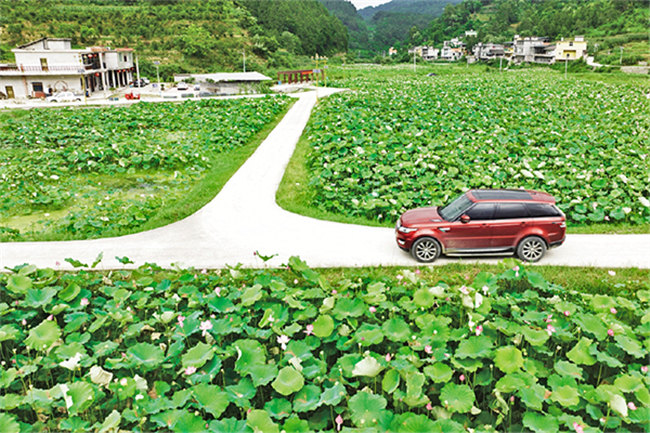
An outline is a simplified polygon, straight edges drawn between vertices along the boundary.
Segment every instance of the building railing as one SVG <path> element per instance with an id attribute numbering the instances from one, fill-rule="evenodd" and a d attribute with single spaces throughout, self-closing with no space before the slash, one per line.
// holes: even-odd
<path id="1" fill-rule="evenodd" d="M 51 65 L 46 66 L 36 65 L 21 65 L 11 64 L 9 65 L 0 65 L 0 71 L 32 72 L 67 72 L 78 73 L 78 70 L 82 68 L 86 70 L 94 70 L 93 65 L 89 64 L 83 65 Z"/>

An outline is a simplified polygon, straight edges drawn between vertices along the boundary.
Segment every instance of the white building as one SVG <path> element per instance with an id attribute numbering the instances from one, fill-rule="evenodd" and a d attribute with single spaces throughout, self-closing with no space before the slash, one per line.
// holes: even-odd
<path id="1" fill-rule="evenodd" d="M 504 57 L 505 53 L 503 45 L 491 43 L 477 43 L 473 48 L 473 52 L 476 59 L 485 61 L 496 58 Z"/>
<path id="2" fill-rule="evenodd" d="M 16 64 L 0 64 L 0 91 L 8 98 L 39 98 L 58 91 L 67 90 L 83 95 L 84 89 L 90 93 L 101 90 L 124 87 L 132 80 L 134 72 L 133 49 L 129 48 L 112 49 L 105 47 L 88 47 L 84 49 L 71 49 L 71 39 L 43 38 L 12 49 Z"/>
<path id="3" fill-rule="evenodd" d="M 259 93 L 261 83 L 265 81 L 272 81 L 270 78 L 258 72 L 241 72 L 237 73 L 223 73 L 201 74 L 188 74 L 174 75 L 174 82 L 183 82 L 189 78 L 193 78 L 195 82 L 199 84 L 201 90 L 223 95 L 233 95 L 240 94 Z"/>
<path id="4" fill-rule="evenodd" d="M 478 34 L 477 31 L 473 30 L 468 30 L 466 31 L 465 32 L 465 37 L 477 37 Z"/>
<path id="5" fill-rule="evenodd" d="M 528 37 L 522 38 L 515 34 L 514 41 L 514 50 L 513 59 L 516 63 L 520 63 L 524 62 L 529 63 L 537 63 L 552 64 L 555 60 L 555 45 L 551 45 L 549 42 L 549 38 L 543 37 Z"/>
<path id="6" fill-rule="evenodd" d="M 408 50 L 408 54 L 417 54 L 425 60 L 434 60 L 438 59 L 440 50 L 431 46 L 418 46 Z"/>

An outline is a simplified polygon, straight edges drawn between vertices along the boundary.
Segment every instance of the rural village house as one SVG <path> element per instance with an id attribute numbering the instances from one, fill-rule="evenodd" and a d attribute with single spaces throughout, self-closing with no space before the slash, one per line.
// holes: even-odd
<path id="1" fill-rule="evenodd" d="M 90 93 L 111 88 L 126 87 L 133 78 L 134 70 L 133 49 L 129 48 L 88 47 L 84 49 L 71 49 L 71 39 L 43 38 L 11 49 L 15 56 L 15 64 L 0 64 L 0 90 L 6 98 L 41 98 L 52 92 L 67 90 L 83 95 L 84 88 Z"/>
<path id="2" fill-rule="evenodd" d="M 558 61 L 574 60 L 582 58 L 587 55 L 587 43 L 584 39 L 584 36 L 575 36 L 573 41 L 569 40 L 565 41 L 563 37 L 561 41 L 556 42 L 555 56 L 556 54 L 555 60 Z"/>
<path id="3" fill-rule="evenodd" d="M 408 54 L 417 54 L 425 60 L 436 60 L 439 56 L 440 50 L 431 46 L 418 46 L 408 50 Z"/>

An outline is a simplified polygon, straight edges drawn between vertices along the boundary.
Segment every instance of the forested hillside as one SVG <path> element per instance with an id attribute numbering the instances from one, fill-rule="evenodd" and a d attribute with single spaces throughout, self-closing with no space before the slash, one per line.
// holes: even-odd
<path id="1" fill-rule="evenodd" d="M 429 16 L 434 17 L 439 16 L 443 11 L 447 4 L 459 3 L 462 0 L 392 0 L 392 1 L 373 7 L 366 7 L 359 10 L 359 14 L 367 21 L 371 20 L 378 12 L 404 13 Z"/>
<path id="2" fill-rule="evenodd" d="M 267 0 L 261 1 L 229 0 L 5 0 L 0 3 L 0 50 L 2 61 L 10 62 L 14 60 L 10 50 L 17 45 L 43 37 L 71 38 L 74 47 L 101 45 L 114 47 L 127 46 L 135 48 L 139 56 L 141 69 L 147 74 L 153 74 L 152 59 L 161 61 L 161 74 L 167 78 L 176 72 L 242 70 L 243 50 L 247 51 L 247 70 L 263 70 L 268 67 L 292 67 L 295 55 L 333 54 L 347 51 L 348 39 L 345 27 L 316 0 Z"/>

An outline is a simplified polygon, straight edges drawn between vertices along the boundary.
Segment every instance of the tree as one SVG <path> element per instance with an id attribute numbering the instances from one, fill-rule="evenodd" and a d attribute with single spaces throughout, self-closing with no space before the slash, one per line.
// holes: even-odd
<path id="1" fill-rule="evenodd" d="M 212 50 L 214 46 L 214 39 L 204 27 L 195 25 L 191 25 L 176 39 L 176 43 L 180 51 L 185 55 L 191 57 L 206 57 Z"/>

